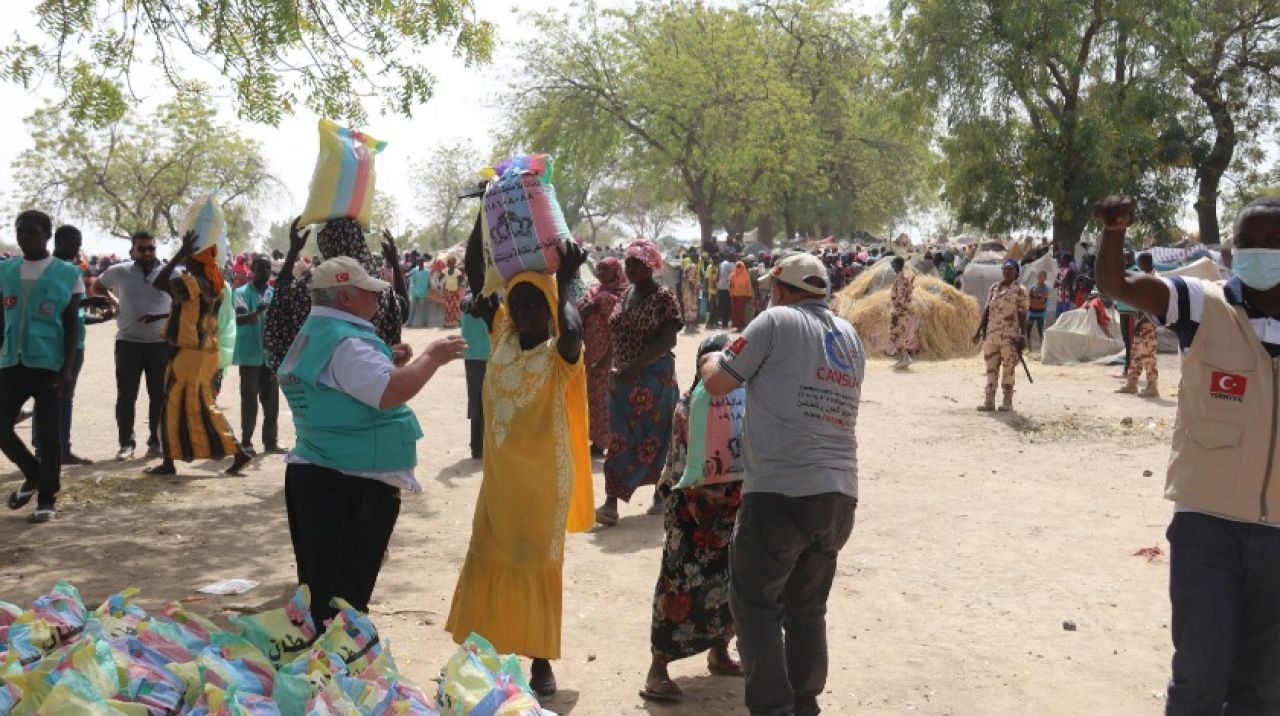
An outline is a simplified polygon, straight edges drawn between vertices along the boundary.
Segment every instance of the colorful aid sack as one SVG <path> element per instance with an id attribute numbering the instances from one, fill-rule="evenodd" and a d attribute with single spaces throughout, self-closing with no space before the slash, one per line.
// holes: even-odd
<path id="1" fill-rule="evenodd" d="M 179 228 L 180 235 L 184 236 L 189 232 L 193 232 L 198 236 L 193 249 L 198 252 L 214 245 L 218 245 L 222 257 L 226 257 L 225 249 L 226 223 L 225 214 L 214 191 L 200 196 L 188 207 Z"/>
<path id="2" fill-rule="evenodd" d="M 385 148 L 386 142 L 379 141 L 361 132 L 340 127 L 331 121 L 322 118 L 319 122 L 320 150 L 312 180 L 309 198 L 300 220 L 300 225 L 311 225 L 345 217 L 357 219 L 363 228 L 369 228 L 376 180 L 375 156 Z"/>
<path id="3" fill-rule="evenodd" d="M 689 433 L 687 462 L 685 472 L 676 487 L 681 489 L 741 480 L 744 468 L 742 449 L 742 427 L 745 414 L 745 388 L 740 387 L 723 396 L 714 399 L 700 382 L 692 391 L 689 407 Z"/>
<path id="4" fill-rule="evenodd" d="M 471 634 L 444 667 L 436 705 L 441 713 L 455 716 L 550 716 L 551 712 L 541 709 L 523 676 L 517 659 L 514 655 L 500 656 L 489 642 L 476 634 Z"/>
<path id="5" fill-rule="evenodd" d="M 487 258 L 504 282 L 525 271 L 553 273 L 558 269 L 563 245 L 573 240 L 565 221 L 552 184 L 553 160 L 548 154 L 519 155 L 494 168 L 494 178 L 487 187 L 483 199 L 483 228 L 489 245 Z"/>
<path id="6" fill-rule="evenodd" d="M 278 667 L 310 654 L 312 642 L 316 639 L 317 633 L 310 611 L 310 599 L 308 587 L 301 585 L 284 608 L 253 615 L 232 616 L 229 620 L 243 638 L 251 643 L 266 655 Z"/>
<path id="7" fill-rule="evenodd" d="M 233 362 L 237 331 L 236 313 L 234 303 L 234 291 L 228 282 L 224 284 L 222 302 L 219 308 L 218 320 L 219 330 L 219 370 L 224 369 Z"/>

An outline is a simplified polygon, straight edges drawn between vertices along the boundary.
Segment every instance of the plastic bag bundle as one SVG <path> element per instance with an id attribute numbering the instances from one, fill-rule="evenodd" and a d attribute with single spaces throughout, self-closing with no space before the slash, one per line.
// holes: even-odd
<path id="1" fill-rule="evenodd" d="M 313 176 L 307 205 L 301 216 L 300 225 L 310 225 L 345 217 L 356 219 L 366 230 L 370 224 L 376 179 L 375 158 L 386 146 L 386 142 L 379 141 L 362 132 L 340 127 L 331 121 L 322 118 L 319 122 L 320 150 Z"/>
<path id="2" fill-rule="evenodd" d="M 676 488 L 682 489 L 739 480 L 743 477 L 744 463 L 742 447 L 742 430 L 746 406 L 746 390 L 740 387 L 719 398 L 713 398 L 699 382 L 690 396 L 688 452 L 686 468 Z"/>
<path id="3" fill-rule="evenodd" d="M 491 170 L 492 179 L 483 196 L 482 228 L 487 238 L 486 258 L 503 282 L 524 271 L 554 273 L 559 267 L 562 246 L 573 240 L 556 197 L 553 182 L 553 160 L 548 154 L 514 156 Z M 486 294 L 490 287 L 486 280 Z"/>
<path id="4" fill-rule="evenodd" d="M 473 632 L 464 642 L 443 668 L 437 704 L 442 714 L 453 716 L 555 716 L 553 712 L 541 708 L 523 676 L 518 660 L 514 655 L 500 656 L 489 642 Z"/>
<path id="5" fill-rule="evenodd" d="M 129 590 L 110 596 L 96 611 L 87 612 L 76 590 L 63 582 L 34 602 L 38 607 L 23 611 L 14 605 L 0 604 L 0 716 L 61 713 L 146 716 L 159 713 L 178 713 L 211 716 L 274 716 L 285 714 L 360 716 L 438 716 L 424 692 L 400 675 L 387 645 L 380 639 L 371 620 L 338 599 L 334 603 L 341 611 L 324 634 L 317 635 L 310 613 L 309 593 L 301 587 L 284 608 L 232 620 L 239 633 L 228 632 L 174 603 L 153 617 L 132 602 L 138 590 Z"/>
<path id="6" fill-rule="evenodd" d="M 189 206 L 180 224 L 180 236 L 184 236 L 189 232 L 196 232 L 197 238 L 194 247 L 196 253 L 216 244 L 219 248 L 219 255 L 223 260 L 228 256 L 226 243 L 227 229 L 225 214 L 217 198 L 216 192 L 210 192 L 201 195 Z"/>

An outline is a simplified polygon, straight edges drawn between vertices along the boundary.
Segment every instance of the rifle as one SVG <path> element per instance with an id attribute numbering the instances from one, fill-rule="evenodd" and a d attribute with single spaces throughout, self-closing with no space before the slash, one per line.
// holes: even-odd
<path id="1" fill-rule="evenodd" d="M 1034 384 L 1034 381 L 1030 373 L 1029 368 L 1025 360 L 1023 351 L 1019 350 L 1018 353 L 1019 360 L 1023 368 L 1028 380 L 1030 384 Z"/>

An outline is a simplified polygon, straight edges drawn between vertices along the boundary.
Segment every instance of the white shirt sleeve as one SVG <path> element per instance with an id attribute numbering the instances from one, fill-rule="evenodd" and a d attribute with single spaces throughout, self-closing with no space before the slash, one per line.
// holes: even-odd
<path id="1" fill-rule="evenodd" d="M 318 382 L 331 388 L 344 392 L 370 407 L 378 408 L 394 367 L 390 357 L 385 355 L 367 341 L 357 338 L 348 338 L 338 343 L 329 363 L 318 378 Z"/>
<path id="2" fill-rule="evenodd" d="M 1204 307 L 1204 288 L 1202 280 L 1192 277 L 1185 277 L 1180 282 L 1172 278 L 1162 278 L 1169 290 L 1169 303 L 1163 323 L 1167 326 L 1172 326 L 1182 319 L 1179 308 L 1180 300 L 1180 283 L 1184 286 L 1190 315 L 1185 317 L 1188 322 L 1196 324 L 1201 323 Z"/>

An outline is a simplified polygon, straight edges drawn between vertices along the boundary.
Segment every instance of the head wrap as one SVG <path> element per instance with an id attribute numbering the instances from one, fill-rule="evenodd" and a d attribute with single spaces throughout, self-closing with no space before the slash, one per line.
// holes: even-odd
<path id="1" fill-rule="evenodd" d="M 217 261 L 217 245 L 213 244 L 191 255 L 191 259 L 199 264 L 204 277 L 208 280 L 216 295 L 221 295 L 225 284 L 222 274 Z"/>
<path id="2" fill-rule="evenodd" d="M 1020 271 L 1020 266 L 1019 262 L 1015 259 L 1010 258 L 1005 260 L 1002 265 L 1002 271 L 1004 267 L 1005 268 L 1012 268 L 1016 271 Z"/>
<path id="3" fill-rule="evenodd" d="M 638 239 L 630 244 L 625 251 L 625 259 L 635 258 L 644 264 L 652 271 L 656 273 L 661 269 L 662 261 L 660 252 L 654 243 L 645 239 Z"/>
<path id="4" fill-rule="evenodd" d="M 615 257 L 606 257 L 595 264 L 595 272 L 598 279 L 600 289 L 619 296 L 625 291 L 626 282 L 621 263 Z"/>

